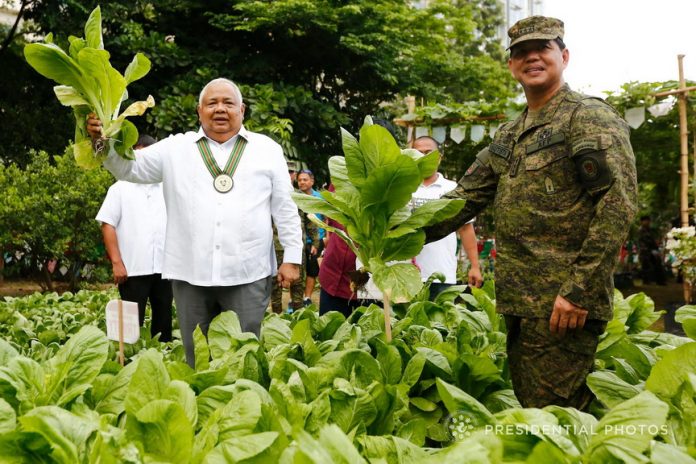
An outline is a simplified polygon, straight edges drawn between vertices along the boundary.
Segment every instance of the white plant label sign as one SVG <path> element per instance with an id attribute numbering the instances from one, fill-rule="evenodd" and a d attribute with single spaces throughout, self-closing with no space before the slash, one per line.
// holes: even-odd
<path id="1" fill-rule="evenodd" d="M 140 328 L 138 314 L 138 306 L 136 302 L 122 301 L 123 333 L 123 342 L 131 344 L 137 342 L 140 335 Z M 118 300 L 110 300 L 106 307 L 106 315 L 107 337 L 109 340 L 119 341 L 119 329 L 118 306 Z"/>

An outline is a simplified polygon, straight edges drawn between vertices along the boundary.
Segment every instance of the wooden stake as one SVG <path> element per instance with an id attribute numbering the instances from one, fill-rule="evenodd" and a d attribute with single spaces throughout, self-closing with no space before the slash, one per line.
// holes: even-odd
<path id="1" fill-rule="evenodd" d="M 118 322 L 119 344 L 119 361 L 122 367 L 125 363 L 124 350 L 124 332 L 123 309 L 123 303 L 120 298 L 118 301 Z"/>
<path id="2" fill-rule="evenodd" d="M 405 102 L 407 106 L 408 114 L 412 114 L 415 113 L 416 102 L 414 96 L 405 96 Z M 409 125 L 407 129 L 407 142 L 410 147 L 415 139 L 415 128 Z"/>
<path id="3" fill-rule="evenodd" d="M 385 331 L 386 339 L 388 343 L 392 341 L 391 320 L 391 304 L 390 306 L 391 289 L 388 289 L 383 292 L 383 304 L 385 327 Z"/>

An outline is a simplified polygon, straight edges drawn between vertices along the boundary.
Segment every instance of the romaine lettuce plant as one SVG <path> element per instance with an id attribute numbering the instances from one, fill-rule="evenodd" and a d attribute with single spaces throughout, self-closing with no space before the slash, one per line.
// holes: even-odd
<path id="1" fill-rule="evenodd" d="M 144 101 L 136 101 L 119 113 L 121 104 L 128 96 L 126 85 L 145 76 L 150 71 L 151 63 L 142 53 L 137 53 L 123 75 L 114 68 L 109 61 L 110 55 L 104 48 L 103 43 L 100 6 L 91 13 L 85 25 L 85 38 L 72 36 L 68 38 L 70 44 L 67 52 L 53 42 L 52 33 L 47 36 L 44 43 L 33 43 L 25 46 L 24 53 L 28 63 L 40 74 L 61 84 L 53 88 L 56 96 L 63 105 L 72 107 L 76 122 L 74 153 L 78 165 L 84 168 L 93 168 L 99 166 L 111 147 L 123 157 L 132 158 L 134 145 L 138 138 L 138 132 L 134 124 L 125 118 L 129 116 L 141 115 L 150 107 L 154 106 L 154 99 L 150 96 Z M 103 138 L 94 147 L 86 128 L 87 114 L 94 112 L 103 123 Z"/>
<path id="2" fill-rule="evenodd" d="M 387 306 L 390 297 L 397 302 L 409 301 L 422 287 L 420 273 L 413 263 L 406 262 L 418 254 L 425 243 L 425 234 L 421 229 L 455 215 L 465 205 L 463 200 L 434 200 L 414 209 L 409 206 L 412 195 L 421 183 L 437 169 L 440 154 L 436 151 L 424 156 L 416 150 L 399 148 L 396 142 L 385 128 L 373 124 L 369 116 L 360 131 L 359 140 L 342 128 L 342 140 L 345 157 L 335 156 L 329 159 L 330 175 L 336 192 L 321 191 L 323 199 L 295 193 L 293 199 L 304 212 L 322 214 L 345 225 L 345 233 L 317 220 L 321 227 L 337 234 L 352 249 L 363 264 L 362 273 L 370 272 L 378 288 L 383 292 Z"/>

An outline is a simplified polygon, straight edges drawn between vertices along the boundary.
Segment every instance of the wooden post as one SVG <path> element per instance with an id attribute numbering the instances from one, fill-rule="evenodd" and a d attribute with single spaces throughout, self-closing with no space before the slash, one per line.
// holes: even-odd
<path id="1" fill-rule="evenodd" d="M 680 54 L 678 58 L 679 86 L 677 90 L 661 92 L 654 94 L 654 96 L 661 97 L 671 95 L 677 95 L 678 99 L 679 118 L 680 126 L 680 217 L 681 227 L 687 227 L 689 224 L 689 202 L 688 198 L 689 190 L 688 138 L 687 115 L 687 98 L 690 91 L 696 90 L 696 86 L 686 87 L 683 69 L 683 59 L 686 55 Z M 686 279 L 684 279 L 683 288 L 683 292 L 685 303 L 689 304 L 691 301 L 691 288 Z M 696 167 L 696 158 L 694 164 Z"/>
<path id="2" fill-rule="evenodd" d="M 405 97 L 405 102 L 407 106 L 408 114 L 412 114 L 415 113 L 415 108 L 416 104 L 414 95 Z M 415 138 L 415 130 L 414 126 L 410 125 L 407 128 L 407 143 L 410 147 Z"/>
<path id="3" fill-rule="evenodd" d="M 686 112 L 687 104 L 687 94 L 683 69 L 683 59 L 685 55 L 678 55 L 679 78 L 679 90 L 681 91 L 678 96 L 679 102 L 680 140 L 680 161 L 681 178 L 680 187 L 681 198 L 680 205 L 680 215 L 682 228 L 689 226 L 688 207 L 689 174 L 688 161 L 688 139 L 687 116 Z"/>
<path id="4" fill-rule="evenodd" d="M 123 310 L 123 303 L 120 298 L 118 301 L 118 322 L 119 344 L 119 361 L 122 367 L 125 363 L 124 354 L 124 333 Z"/>
<path id="5" fill-rule="evenodd" d="M 388 343 L 392 341 L 391 322 L 391 306 L 390 302 L 391 298 L 391 289 L 386 289 L 383 293 L 383 306 L 385 326 L 385 331 L 386 339 Z"/>
<path id="6" fill-rule="evenodd" d="M 688 139 L 687 116 L 686 112 L 688 91 L 685 91 L 686 88 L 683 69 L 683 59 L 685 55 L 681 54 L 678 57 L 679 81 L 679 88 L 682 92 L 678 95 L 679 107 L 680 135 L 680 149 L 681 155 L 680 157 L 681 175 L 680 189 L 681 193 L 680 210 L 681 224 L 683 228 L 689 226 L 689 202 L 688 198 L 689 184 L 688 151 Z M 684 278 L 683 288 L 684 300 L 688 305 L 691 301 L 691 287 Z"/>

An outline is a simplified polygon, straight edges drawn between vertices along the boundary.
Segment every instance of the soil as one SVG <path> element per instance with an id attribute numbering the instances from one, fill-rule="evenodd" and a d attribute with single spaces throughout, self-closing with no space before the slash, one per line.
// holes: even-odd
<path id="1" fill-rule="evenodd" d="M 11 296 L 16 297 L 30 295 L 36 292 L 43 292 L 42 288 L 36 281 L 30 280 L 10 280 L 6 279 L 0 283 L 0 298 L 6 296 Z M 54 282 L 54 291 L 60 294 L 69 290 L 69 284 L 65 282 Z M 106 289 L 111 287 L 111 284 L 100 284 L 96 285 L 90 285 L 88 289 Z"/>

